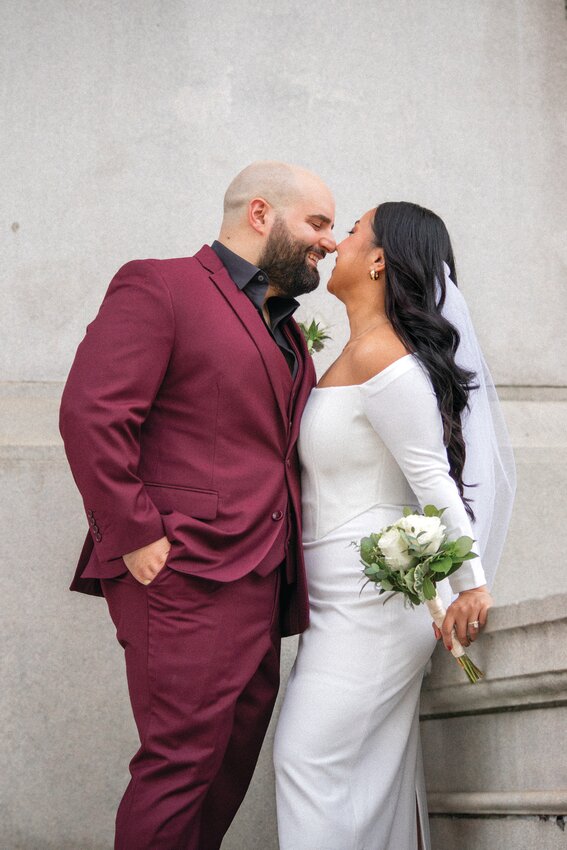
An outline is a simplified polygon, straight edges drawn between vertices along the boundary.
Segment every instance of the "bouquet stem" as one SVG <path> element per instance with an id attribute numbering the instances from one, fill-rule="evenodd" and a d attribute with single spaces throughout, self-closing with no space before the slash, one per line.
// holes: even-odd
<path id="1" fill-rule="evenodd" d="M 476 683 L 483 677 L 483 673 L 472 661 L 467 655 L 462 645 L 453 631 L 451 652 L 465 672 L 468 678 L 471 683 Z M 432 600 L 426 600 L 426 603 L 433 620 L 440 630 L 446 614 L 446 610 L 437 592 L 435 596 Z"/>

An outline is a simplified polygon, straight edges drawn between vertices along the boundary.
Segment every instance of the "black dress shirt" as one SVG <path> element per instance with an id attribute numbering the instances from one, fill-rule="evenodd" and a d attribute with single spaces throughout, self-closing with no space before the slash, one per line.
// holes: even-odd
<path id="1" fill-rule="evenodd" d="M 300 303 L 295 298 L 276 296 L 270 297 L 266 303 L 270 318 L 270 326 L 266 323 L 263 311 L 264 298 L 269 285 L 268 275 L 261 269 L 248 262 L 221 243 L 215 239 L 211 246 L 227 270 L 231 278 L 239 289 L 246 295 L 256 308 L 267 330 L 281 351 L 287 362 L 293 377 L 295 377 L 298 367 L 297 359 L 294 351 L 283 332 L 284 323 L 293 315 Z"/>

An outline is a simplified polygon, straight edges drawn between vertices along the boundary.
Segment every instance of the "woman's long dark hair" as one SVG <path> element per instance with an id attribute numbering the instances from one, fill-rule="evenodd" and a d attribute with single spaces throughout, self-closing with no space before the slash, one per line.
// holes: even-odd
<path id="1" fill-rule="evenodd" d="M 443 221 L 434 213 L 415 204 L 404 202 L 386 202 L 377 207 L 372 223 L 376 246 L 383 249 L 385 257 L 385 306 L 387 315 L 396 333 L 410 351 L 417 356 L 427 369 L 435 392 L 442 419 L 444 435 L 451 475 L 455 481 L 468 514 L 474 520 L 474 514 L 469 502 L 464 496 L 464 485 L 462 477 L 466 453 L 461 424 L 461 415 L 467 404 L 470 391 L 475 388 L 475 373 L 461 368 L 455 363 L 455 355 L 460 338 L 457 329 L 440 314 L 446 296 L 444 262 L 449 266 L 452 280 L 457 284 L 454 257 L 449 235 Z"/>

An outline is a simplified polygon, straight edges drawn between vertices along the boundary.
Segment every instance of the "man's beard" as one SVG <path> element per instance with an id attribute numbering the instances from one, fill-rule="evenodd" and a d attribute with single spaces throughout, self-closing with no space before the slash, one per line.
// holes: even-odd
<path id="1" fill-rule="evenodd" d="M 281 295 L 285 297 L 293 297 L 308 293 L 316 289 L 320 281 L 318 269 L 307 262 L 307 254 L 311 252 L 324 256 L 323 251 L 319 248 L 307 247 L 293 238 L 284 221 L 279 216 L 274 223 L 261 256 L 257 264 L 267 274 L 271 285 Z"/>

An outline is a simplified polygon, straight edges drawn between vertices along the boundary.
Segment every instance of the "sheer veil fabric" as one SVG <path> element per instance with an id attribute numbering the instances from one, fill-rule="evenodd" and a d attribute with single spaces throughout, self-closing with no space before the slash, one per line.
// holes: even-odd
<path id="1" fill-rule="evenodd" d="M 512 448 L 495 386 L 480 347 L 464 297 L 451 278 L 449 267 L 445 263 L 445 299 L 441 313 L 459 331 L 460 339 L 455 358 L 458 365 L 475 373 L 478 389 L 471 391 L 468 406 L 462 416 L 463 435 L 466 448 L 466 459 L 463 472 L 464 494 L 468 499 L 475 514 L 473 527 L 488 585 L 492 586 L 503 549 L 511 516 L 516 485 L 516 473 Z"/>

